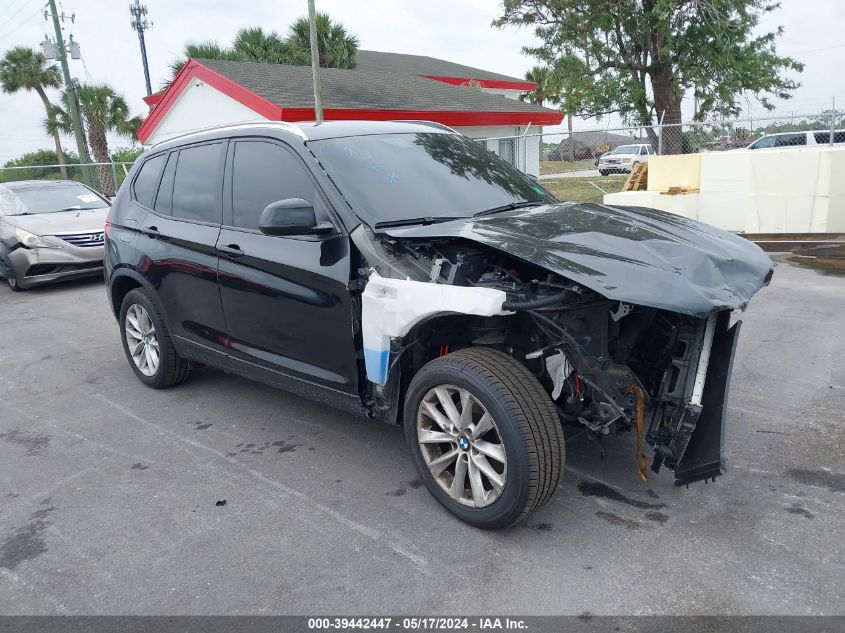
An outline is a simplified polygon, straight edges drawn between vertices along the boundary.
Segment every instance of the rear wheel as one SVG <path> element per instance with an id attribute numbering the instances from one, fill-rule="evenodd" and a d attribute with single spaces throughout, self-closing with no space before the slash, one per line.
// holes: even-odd
<path id="1" fill-rule="evenodd" d="M 166 326 L 155 303 L 144 290 L 137 288 L 130 291 L 124 298 L 121 306 L 120 319 L 121 336 L 125 354 L 130 365 L 137 377 L 145 384 L 154 388 L 165 388 L 181 383 L 189 377 L 193 368 L 191 362 L 179 356 L 174 347 Z"/>
<path id="2" fill-rule="evenodd" d="M 520 363 L 504 353 L 484 348 L 469 348 L 432 360 L 417 373 L 410 384 L 405 404 L 405 433 L 421 478 L 430 492 L 446 509 L 465 522 L 488 530 L 506 527 L 544 504 L 551 498 L 563 471 L 564 459 L 563 433 L 552 401 L 535 377 Z"/>

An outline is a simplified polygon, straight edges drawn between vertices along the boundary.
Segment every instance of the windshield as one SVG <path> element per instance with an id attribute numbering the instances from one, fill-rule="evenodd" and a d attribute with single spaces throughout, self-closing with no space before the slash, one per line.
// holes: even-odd
<path id="1" fill-rule="evenodd" d="M 640 147 L 636 145 L 624 145 L 616 148 L 612 153 L 615 154 L 639 154 L 640 150 Z"/>
<path id="2" fill-rule="evenodd" d="M 477 143 L 460 135 L 441 133 L 411 133 L 358 136 L 312 141 L 309 146 L 354 210 L 371 224 L 417 218 L 468 217 L 478 212 L 521 202 L 556 203 L 554 196 L 537 183 Z"/>
<path id="3" fill-rule="evenodd" d="M 6 215 L 39 214 L 70 210 L 107 208 L 108 204 L 104 200 L 87 188 L 78 184 L 68 184 L 66 185 L 50 185 L 11 189 L 0 186 L 0 213 Z"/>

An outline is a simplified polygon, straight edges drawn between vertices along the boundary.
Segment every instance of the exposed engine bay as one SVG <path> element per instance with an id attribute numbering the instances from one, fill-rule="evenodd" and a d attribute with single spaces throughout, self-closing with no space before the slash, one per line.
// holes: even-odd
<path id="1" fill-rule="evenodd" d="M 591 435 L 601 439 L 629 430 L 636 434 L 635 469 L 644 480 L 648 469 L 643 444 L 652 446 L 651 471 L 658 472 L 664 465 L 674 470 L 677 485 L 715 478 L 726 471 L 723 457 L 724 409 L 739 322 L 731 326 L 731 310 L 716 311 L 705 318 L 610 299 L 560 274 L 462 238 L 402 239 L 371 235 L 355 240 L 363 256 L 359 285 L 363 290 L 363 345 L 368 382 L 364 396 L 374 417 L 395 418 L 407 376 L 433 358 L 471 345 L 496 348 L 519 360 L 535 374 L 553 399 L 562 423 L 580 425 Z M 413 297 L 387 317 L 382 310 L 404 292 Z M 380 333 L 384 341 L 373 342 Z"/>

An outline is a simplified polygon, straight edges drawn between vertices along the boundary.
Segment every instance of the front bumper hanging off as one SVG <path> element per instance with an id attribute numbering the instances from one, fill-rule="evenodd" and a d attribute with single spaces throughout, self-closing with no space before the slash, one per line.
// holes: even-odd
<path id="1" fill-rule="evenodd" d="M 717 316 L 701 400 L 701 410 L 688 443 L 675 468 L 675 485 L 679 486 L 712 479 L 726 472 L 726 463 L 723 455 L 728 392 L 741 322 L 737 321 L 734 325 L 730 327 L 730 312 L 726 311 Z"/>

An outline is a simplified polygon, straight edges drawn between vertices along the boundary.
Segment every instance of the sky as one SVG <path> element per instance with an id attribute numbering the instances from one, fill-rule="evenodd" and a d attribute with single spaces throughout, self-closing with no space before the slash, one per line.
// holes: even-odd
<path id="1" fill-rule="evenodd" d="M 501 9 L 498 0 L 316 0 L 317 10 L 327 12 L 359 38 L 359 48 L 432 56 L 521 78 L 535 61 L 521 53 L 521 47 L 537 43 L 530 29 L 510 27 L 499 29 L 489 26 Z M 148 58 L 154 92 L 168 77 L 168 64 L 177 57 L 187 41 L 212 39 L 228 44 L 240 27 L 257 25 L 284 33 L 291 22 L 307 12 L 307 0 L 144 0 L 154 27 L 146 33 Z M 770 30 L 782 25 L 786 29 L 778 45 L 779 52 L 796 58 L 807 66 L 798 79 L 803 84 L 789 102 L 777 105 L 780 112 L 812 113 L 830 108 L 833 98 L 845 110 L 845 44 L 841 38 L 845 17 L 844 0 L 782 0 L 782 7 L 769 16 L 762 26 Z M 146 94 L 137 35 L 130 27 L 129 0 L 57 0 L 60 12 L 76 15 L 74 23 L 65 22 L 65 38 L 72 33 L 81 46 L 82 60 L 71 60 L 71 75 L 86 82 L 109 83 L 126 97 L 133 115 L 147 112 L 142 97 Z M 28 151 L 54 148 L 51 140 L 42 130 L 43 106 L 35 93 L 0 94 L 0 165 Z M 0 53 L 16 45 L 38 47 L 47 32 L 52 36 L 52 25 L 44 22 L 42 10 L 46 0 L 0 0 Z M 575 129 L 595 129 L 619 123 L 607 117 L 598 123 L 594 120 L 574 120 Z M 751 100 L 747 106 L 755 117 L 764 110 Z M 111 147 L 130 145 L 129 138 L 111 140 Z M 65 138 L 65 148 L 76 148 L 71 138 Z"/>

